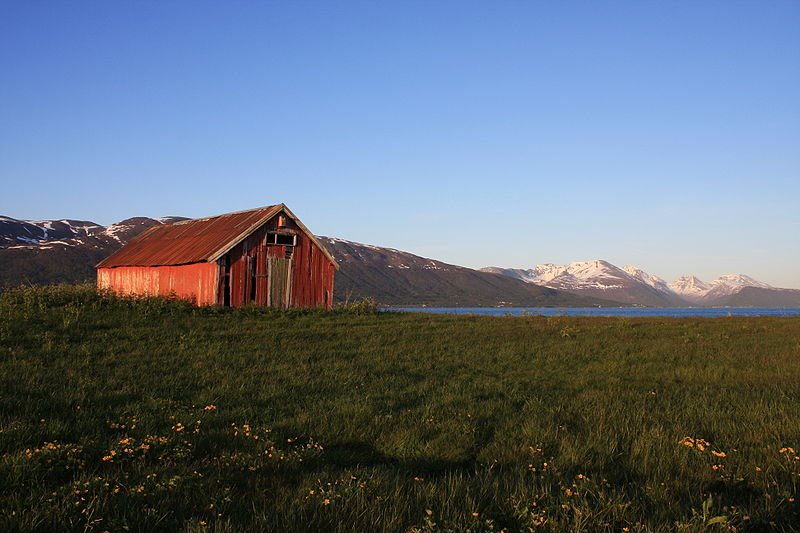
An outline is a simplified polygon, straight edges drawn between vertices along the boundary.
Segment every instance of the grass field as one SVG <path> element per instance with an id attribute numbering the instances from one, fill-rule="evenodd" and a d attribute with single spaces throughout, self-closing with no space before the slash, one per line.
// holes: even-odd
<path id="1" fill-rule="evenodd" d="M 115 299 L 81 286 L 11 290 L 0 296 L 0 530 L 151 531 L 675 531 L 797 531 L 800 526 L 800 320 L 796 318 L 651 319 L 464 317 L 370 312 L 367 306 L 335 312 L 273 312 L 258 310 L 193 309 L 175 301 Z"/>

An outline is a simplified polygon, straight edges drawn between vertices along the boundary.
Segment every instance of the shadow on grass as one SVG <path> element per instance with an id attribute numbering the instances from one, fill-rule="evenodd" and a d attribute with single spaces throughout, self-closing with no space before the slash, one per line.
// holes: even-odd
<path id="1" fill-rule="evenodd" d="M 729 505 L 742 506 L 764 497 L 763 491 L 758 489 L 745 480 L 738 481 L 728 480 L 718 480 L 706 486 L 706 491 L 711 494 L 720 501 L 724 501 Z"/>
<path id="2" fill-rule="evenodd" d="M 378 450 L 370 443 L 358 441 L 351 441 L 326 445 L 324 457 L 316 461 L 316 465 L 331 466 L 346 468 L 384 466 L 414 474 L 424 473 L 433 476 L 447 474 L 456 471 L 466 471 L 473 470 L 479 465 L 476 456 L 472 454 L 468 457 L 458 460 L 447 460 L 422 458 L 407 460 L 403 460 L 384 454 Z"/>

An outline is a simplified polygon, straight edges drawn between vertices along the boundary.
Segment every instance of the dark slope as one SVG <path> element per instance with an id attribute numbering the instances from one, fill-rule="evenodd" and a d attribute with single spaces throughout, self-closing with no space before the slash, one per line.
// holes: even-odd
<path id="1" fill-rule="evenodd" d="M 160 221 L 145 217 L 135 217 L 107 227 L 100 226 L 92 222 L 72 220 L 29 222 L 0 217 L 0 287 L 9 287 L 24 284 L 29 285 L 95 281 L 95 265 L 142 231 L 152 226 L 181 219 L 174 217 Z"/>
<path id="2" fill-rule="evenodd" d="M 570 307 L 603 305 L 617 307 L 617 303 L 579 296 L 533 285 L 502 275 L 483 272 L 424 258 L 403 251 L 360 244 L 333 238 L 321 237 L 322 241 L 336 258 L 341 268 L 336 274 L 335 297 L 338 302 L 370 296 L 385 305 L 470 306 L 559 306 Z"/>
<path id="3" fill-rule="evenodd" d="M 779 289 L 775 288 L 771 289 L 755 287 L 744 287 L 737 293 L 718 299 L 704 303 L 704 305 L 711 306 L 742 307 L 800 307 L 800 290 L 790 289 Z"/>

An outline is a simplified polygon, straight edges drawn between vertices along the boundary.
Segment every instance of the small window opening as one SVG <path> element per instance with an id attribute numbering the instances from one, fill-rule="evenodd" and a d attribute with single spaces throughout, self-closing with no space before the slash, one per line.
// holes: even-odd
<path id="1" fill-rule="evenodd" d="M 287 224 L 287 220 L 285 215 L 279 215 L 277 218 L 277 224 L 279 228 L 285 228 Z"/>
<path id="2" fill-rule="evenodd" d="M 294 246 L 296 245 L 296 235 L 292 234 L 282 233 L 277 233 L 271 232 L 267 233 L 266 242 L 267 245 Z"/>

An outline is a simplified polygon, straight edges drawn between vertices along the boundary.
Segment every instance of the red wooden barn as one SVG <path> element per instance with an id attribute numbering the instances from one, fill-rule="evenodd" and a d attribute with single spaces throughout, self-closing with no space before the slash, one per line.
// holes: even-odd
<path id="1" fill-rule="evenodd" d="M 329 252 L 284 204 L 152 227 L 145 231 L 115 253 L 97 265 L 97 284 L 100 289 L 108 289 L 120 294 L 151 295 L 173 295 L 190 300 L 199 305 L 217 305 L 237 307 L 246 305 L 267 306 L 285 309 L 291 307 L 332 307 L 334 272 L 339 266 Z"/>

